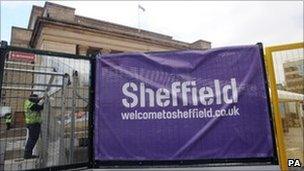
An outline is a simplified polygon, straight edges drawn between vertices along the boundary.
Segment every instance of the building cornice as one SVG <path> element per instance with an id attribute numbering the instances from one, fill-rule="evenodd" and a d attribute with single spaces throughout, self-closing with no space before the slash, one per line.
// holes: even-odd
<path id="1" fill-rule="evenodd" d="M 190 48 L 190 44 L 184 42 L 176 41 L 172 39 L 165 39 L 153 38 L 152 36 L 148 36 L 142 35 L 139 32 L 138 34 L 116 30 L 104 28 L 98 28 L 84 25 L 72 22 L 53 20 L 55 19 L 39 17 L 36 22 L 35 25 L 30 42 L 30 47 L 35 47 L 38 39 L 41 33 L 41 31 L 45 25 L 49 25 L 60 26 L 66 28 L 85 30 L 90 32 L 108 35 L 117 37 L 122 38 L 143 42 L 154 44 L 176 49 L 188 49 Z"/>
<path id="2" fill-rule="evenodd" d="M 123 30 L 121 31 L 137 34 L 140 32 L 143 36 L 150 36 L 155 38 L 173 40 L 172 37 L 173 36 L 170 36 L 162 34 L 149 31 L 131 27 L 115 23 L 107 22 L 108 21 L 99 20 L 87 17 L 75 15 L 75 22 L 81 22 L 81 20 L 87 23 L 87 25 L 91 25 L 93 27 L 92 25 L 96 24 L 99 26 L 96 26 L 97 29 L 105 27 L 116 30 Z"/>

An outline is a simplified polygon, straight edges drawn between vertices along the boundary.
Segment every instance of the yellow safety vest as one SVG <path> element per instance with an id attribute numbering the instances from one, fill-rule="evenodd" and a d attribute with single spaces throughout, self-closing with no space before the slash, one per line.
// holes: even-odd
<path id="1" fill-rule="evenodd" d="M 26 125 L 27 124 L 30 124 L 41 123 L 41 116 L 40 112 L 37 112 L 30 109 L 33 105 L 34 105 L 36 104 L 28 100 L 27 99 L 24 103 L 25 120 Z"/>

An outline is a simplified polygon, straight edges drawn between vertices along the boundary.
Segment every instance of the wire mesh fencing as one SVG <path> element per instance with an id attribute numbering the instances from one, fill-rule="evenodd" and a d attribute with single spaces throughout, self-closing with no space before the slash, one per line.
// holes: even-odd
<path id="1" fill-rule="evenodd" d="M 303 43 L 292 44 L 280 45 L 276 47 L 272 47 L 271 54 L 272 59 L 274 68 L 278 98 L 279 102 L 279 108 L 280 118 L 282 122 L 284 141 L 286 153 L 287 158 L 292 159 L 299 159 L 303 164 L 304 160 L 304 81 L 304 52 Z"/>
<path id="2" fill-rule="evenodd" d="M 5 59 L 3 68 L 0 107 L 1 116 L 0 161 L 4 170 L 20 170 L 41 168 L 71 164 L 88 162 L 88 120 L 90 76 L 90 60 L 83 58 L 68 58 L 64 56 L 52 56 L 21 52 L 17 51 L 7 51 L 2 54 L 0 59 Z M 34 111 L 36 115 L 37 122 L 33 123 L 33 118 L 30 118 Z M 37 96 L 38 101 L 32 102 L 33 95 Z M 28 100 L 32 104 L 36 104 L 29 107 L 26 104 Z M 40 106 L 41 110 L 36 110 L 34 106 Z M 39 136 L 36 143 L 35 136 Z M 28 157 L 28 151 L 32 153 Z M 35 124 L 40 126 L 32 126 Z M 34 149 L 30 148 L 34 145 Z"/>

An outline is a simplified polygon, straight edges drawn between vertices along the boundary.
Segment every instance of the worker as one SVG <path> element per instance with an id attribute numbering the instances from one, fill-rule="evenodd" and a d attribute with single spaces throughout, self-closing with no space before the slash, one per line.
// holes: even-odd
<path id="1" fill-rule="evenodd" d="M 7 130 L 9 130 L 11 127 L 12 117 L 12 113 L 7 113 L 6 115 L 5 113 L 4 119 L 5 117 L 6 129 Z"/>
<path id="2" fill-rule="evenodd" d="M 24 154 L 24 159 L 37 158 L 38 156 L 32 154 L 33 150 L 33 149 L 35 146 L 39 137 L 41 124 L 42 120 L 41 119 L 41 113 L 40 113 L 43 109 L 43 104 L 39 104 L 39 102 L 44 98 L 39 98 L 37 94 L 31 94 L 29 98 L 24 102 L 25 122 L 27 129 L 27 137 Z"/>

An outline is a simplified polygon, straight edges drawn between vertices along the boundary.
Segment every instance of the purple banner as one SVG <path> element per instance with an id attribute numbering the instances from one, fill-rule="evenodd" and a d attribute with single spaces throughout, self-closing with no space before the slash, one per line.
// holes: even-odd
<path id="1" fill-rule="evenodd" d="M 261 56 L 258 45 L 220 48 L 203 51 L 187 51 L 144 53 L 128 53 L 97 56 L 96 67 L 94 150 L 96 160 L 176 160 L 209 159 L 223 159 L 269 157 L 273 157 L 274 150 L 269 116 L 270 116 Z"/>

